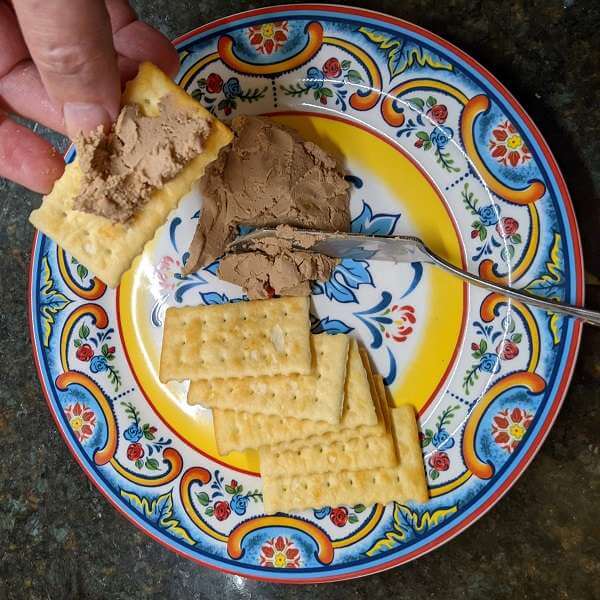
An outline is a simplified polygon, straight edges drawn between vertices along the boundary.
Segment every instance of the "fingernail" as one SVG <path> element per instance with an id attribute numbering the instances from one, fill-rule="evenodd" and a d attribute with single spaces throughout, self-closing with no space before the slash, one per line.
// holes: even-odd
<path id="1" fill-rule="evenodd" d="M 99 125 L 110 126 L 111 120 L 109 113 L 102 105 L 93 103 L 77 103 L 71 102 L 64 104 L 63 109 L 66 130 L 70 138 L 73 139 L 81 133 L 88 134 L 96 129 Z"/>

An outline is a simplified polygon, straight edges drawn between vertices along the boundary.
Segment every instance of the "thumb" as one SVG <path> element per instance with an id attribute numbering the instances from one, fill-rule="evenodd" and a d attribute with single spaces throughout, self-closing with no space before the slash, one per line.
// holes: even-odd
<path id="1" fill-rule="evenodd" d="M 120 101 L 120 81 L 109 16 L 103 0 L 14 0 L 14 6 L 21 29 L 32 58 L 38 69 L 49 96 L 62 110 L 68 135 L 73 138 L 80 132 L 88 133 L 99 125 L 108 125 L 115 120 L 118 114 Z"/>

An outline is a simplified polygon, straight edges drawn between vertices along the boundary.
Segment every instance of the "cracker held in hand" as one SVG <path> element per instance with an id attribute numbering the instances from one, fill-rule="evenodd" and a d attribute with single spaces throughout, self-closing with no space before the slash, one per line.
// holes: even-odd
<path id="1" fill-rule="evenodd" d="M 296 475 L 277 478 L 263 476 L 263 495 L 266 514 L 278 512 L 289 512 L 326 506 L 351 505 L 361 503 L 367 505 L 376 503 L 385 504 L 392 501 L 403 502 L 409 501 L 424 502 L 429 500 L 422 454 L 414 408 L 408 404 L 391 410 L 391 412 L 399 462 L 398 466 L 354 471 L 333 472 L 301 476 Z"/>
<path id="2" fill-rule="evenodd" d="M 308 419 L 335 424 L 339 423 L 342 414 L 348 354 L 349 338 L 345 335 L 334 335 L 320 334 L 311 336 L 313 361 L 313 372 L 307 375 L 280 375 L 222 379 L 196 380 L 191 382 L 187 400 L 190 405 L 201 405 L 205 407 L 238 410 L 242 410 L 246 412 L 294 417 L 300 419 Z"/>
<path id="3" fill-rule="evenodd" d="M 181 308 L 170 307 L 166 312 L 160 366 L 160 379 L 164 382 L 174 380 L 224 378 L 236 378 L 267 375 L 310 374 L 312 365 L 310 342 L 309 298 L 305 296 Z"/>
<path id="4" fill-rule="evenodd" d="M 150 194 L 146 203 L 125 223 L 115 222 L 103 216 L 74 209 L 75 199 L 86 192 L 82 187 L 84 176 L 77 158 L 67 166 L 63 175 L 56 183 L 51 193 L 45 197 L 40 208 L 31 212 L 30 221 L 35 227 L 51 238 L 110 287 L 117 287 L 122 275 L 130 266 L 134 258 L 142 252 L 146 243 L 154 237 L 156 231 L 166 220 L 169 214 L 190 189 L 193 182 L 202 176 L 207 165 L 216 159 L 220 149 L 231 141 L 232 135 L 228 129 L 166 76 L 161 70 L 149 63 L 143 63 L 136 78 L 128 83 L 122 99 L 123 105 L 138 105 L 141 113 L 147 116 L 157 116 L 161 99 L 168 97 L 179 106 L 210 125 L 210 131 L 203 144 L 201 153 L 191 160 L 171 179 Z"/>
<path id="5" fill-rule="evenodd" d="M 213 409 L 213 421 L 217 446 L 221 454 L 227 454 L 235 450 L 243 450 L 308 438 L 334 431 L 339 432 L 363 427 L 377 433 L 383 433 L 383 421 L 380 424 L 371 392 L 365 368 L 362 362 L 356 340 L 352 339 L 350 345 L 346 378 L 346 389 L 344 410 L 339 424 L 335 425 L 320 421 L 290 418 L 272 415 L 253 414 L 248 412 L 217 409 Z"/>

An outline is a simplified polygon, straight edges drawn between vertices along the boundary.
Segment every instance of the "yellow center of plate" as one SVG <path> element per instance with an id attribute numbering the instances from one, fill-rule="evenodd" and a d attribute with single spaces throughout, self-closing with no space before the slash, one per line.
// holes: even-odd
<path id="1" fill-rule="evenodd" d="M 414 229 L 414 234 L 419 236 L 436 252 L 457 265 L 462 265 L 461 245 L 450 214 L 437 189 L 421 168 L 392 143 L 357 125 L 326 116 L 276 115 L 276 120 L 297 130 L 306 138 L 315 142 L 332 154 L 344 157 L 361 175 L 376 178 L 387 191 L 389 197 L 398 199 L 398 209 Z M 150 320 L 150 312 L 154 299 L 149 290 L 149 275 L 153 270 L 153 244 L 150 244 L 122 280 L 119 295 L 119 310 L 121 331 L 129 360 L 142 390 L 156 411 L 172 430 L 200 451 L 236 468 L 258 472 L 259 466 L 255 452 L 234 453 L 220 458 L 216 448 L 209 411 L 186 405 L 187 384 L 173 382 L 168 384 L 161 383 L 158 378 L 160 342 Z M 432 399 L 451 370 L 462 333 L 466 302 L 465 287 L 457 280 L 437 269 L 426 265 L 428 299 L 417 307 L 421 334 L 419 343 L 406 358 L 391 393 L 397 404 L 410 402 L 420 410 Z"/>

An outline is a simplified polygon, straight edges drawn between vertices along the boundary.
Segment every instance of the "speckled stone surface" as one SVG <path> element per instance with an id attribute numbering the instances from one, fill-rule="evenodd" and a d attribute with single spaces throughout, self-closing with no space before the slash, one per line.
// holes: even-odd
<path id="1" fill-rule="evenodd" d="M 41 198 L 0 178 L 0 599 L 60 600 L 157 598 L 164 599 L 264 598 L 387 599 L 467 598 L 471 599 L 600 598 L 600 330 L 585 329 L 577 370 L 564 406 L 544 446 L 523 477 L 491 512 L 453 541 L 420 560 L 388 572 L 354 581 L 318 587 L 281 587 L 217 573 L 179 558 L 145 536 L 121 517 L 90 484 L 65 447 L 46 408 L 33 366 L 27 327 L 26 302 L 27 274 L 33 232 L 26 217 Z M 596 0 L 478 0 L 382 0 L 350 3 L 396 15 L 434 31 L 473 55 L 509 88 L 534 119 L 554 151 L 571 191 L 582 233 L 588 277 L 587 304 L 600 309 L 600 3 Z M 141 17 L 172 37 L 220 16 L 272 3 L 213 0 L 140 0 L 135 3 Z M 63 151 L 65 141 L 50 135 Z"/>

